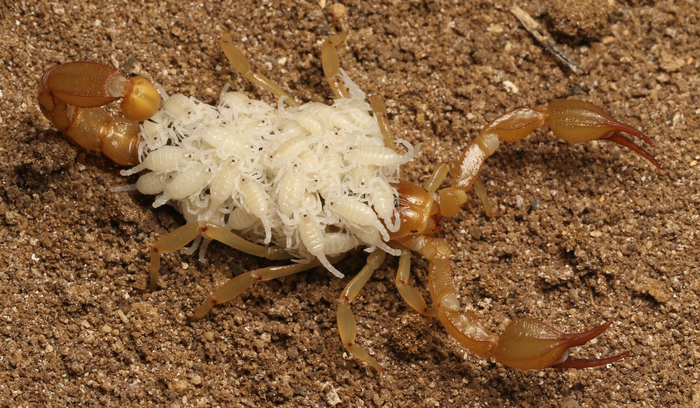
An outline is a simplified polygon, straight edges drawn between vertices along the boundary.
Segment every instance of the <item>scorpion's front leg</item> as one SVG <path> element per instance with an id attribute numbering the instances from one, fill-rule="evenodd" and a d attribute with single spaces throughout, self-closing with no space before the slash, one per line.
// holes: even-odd
<path id="1" fill-rule="evenodd" d="M 154 115 L 160 104 L 160 97 L 154 86 L 146 78 L 138 77 L 128 78 L 118 70 L 102 64 L 91 62 L 74 62 L 49 68 L 40 79 L 38 100 L 42 112 L 57 128 L 83 147 L 90 150 L 101 151 L 109 158 L 121 165 L 138 165 L 138 146 L 139 122 L 147 119 Z M 114 118 L 99 107 L 123 97 L 121 106 L 124 117 Z"/>
<path id="2" fill-rule="evenodd" d="M 611 325 L 610 321 L 587 332 L 572 334 L 561 333 L 544 323 L 535 319 L 517 319 L 511 322 L 499 338 L 484 328 L 473 313 L 462 311 L 455 292 L 453 278 L 456 268 L 454 264 L 449 258 L 451 252 L 447 243 L 443 239 L 425 238 L 421 252 L 429 261 L 429 288 L 431 296 L 436 306 L 438 317 L 448 331 L 458 342 L 484 358 L 495 357 L 496 361 L 510 367 L 522 369 L 540 369 L 549 367 L 564 368 L 580 368 L 600 366 L 619 360 L 627 356 L 630 352 L 625 352 L 616 356 L 600 359 L 576 359 L 569 355 L 569 348 L 583 344 L 599 335 Z"/>
<path id="3" fill-rule="evenodd" d="M 410 263 L 411 254 L 410 250 L 404 249 L 400 257 L 396 277 L 395 283 L 400 294 L 405 301 L 410 306 L 416 311 L 421 314 L 428 317 L 437 317 L 437 310 L 433 307 L 428 307 L 421 293 L 415 288 L 408 285 L 410 275 L 411 261 Z"/>

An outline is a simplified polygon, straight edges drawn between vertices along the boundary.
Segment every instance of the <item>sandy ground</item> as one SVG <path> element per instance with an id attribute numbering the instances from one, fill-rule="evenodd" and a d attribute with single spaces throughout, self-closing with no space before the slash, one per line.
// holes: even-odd
<path id="1" fill-rule="evenodd" d="M 233 275 L 268 263 L 215 244 L 210 247 L 207 266 L 182 253 L 167 255 L 158 292 L 146 293 L 148 245 L 184 222 L 172 208 L 151 209 L 152 197 L 110 192 L 110 188 L 135 182 L 118 175 L 118 166 L 63 139 L 41 115 L 35 101 L 38 78 L 53 64 L 82 60 L 100 61 L 150 78 L 168 90 L 214 101 L 224 84 L 270 102 L 270 95 L 250 85 L 229 67 L 218 46 L 221 34 L 229 31 L 258 67 L 302 101 L 330 101 L 321 71 L 320 43 L 337 31 L 328 2 L 238 1 L 222 6 L 192 2 L 0 2 L 0 264 L 0 406 L 264 406 L 675 407 L 700 406 L 698 334 L 700 330 L 698 216 L 700 95 L 700 13 L 694 1 L 651 1 L 558 3 L 534 2 L 519 4 L 541 22 L 549 24 L 558 42 L 586 71 L 577 77 L 548 55 L 508 12 L 509 2 L 347 2 L 349 40 L 340 50 L 341 64 L 366 92 L 384 97 L 395 134 L 423 146 L 420 158 L 406 167 L 409 179 L 423 181 L 439 161 L 452 160 L 481 127 L 501 113 L 519 106 L 541 106 L 556 98 L 578 98 L 598 104 L 619 119 L 645 131 L 657 145 L 649 149 L 665 166 L 661 171 L 626 149 L 600 141 L 578 146 L 555 139 L 544 129 L 516 144 L 503 146 L 481 173 L 490 196 L 504 215 L 489 220 L 474 196 L 458 216 L 444 220 L 442 235 L 453 245 L 460 270 L 459 290 L 464 306 L 478 312 L 489 329 L 500 332 L 512 318 L 533 316 L 566 331 L 580 331 L 612 319 L 614 326 L 593 343 L 575 350 L 578 356 L 600 357 L 629 350 L 632 355 L 620 362 L 596 369 L 517 371 L 474 356 L 449 337 L 437 321 L 419 317 L 399 298 L 393 282 L 397 259 L 388 259 L 353 304 L 359 327 L 358 341 L 386 368 L 386 383 L 381 387 L 373 370 L 345 354 L 336 330 L 335 308 L 343 282 L 321 269 L 257 286 L 190 327 L 185 320 L 210 293 Z M 416 285 L 426 288 L 426 262 L 414 256 Z M 360 253 L 341 266 L 352 275 L 364 260 Z"/>

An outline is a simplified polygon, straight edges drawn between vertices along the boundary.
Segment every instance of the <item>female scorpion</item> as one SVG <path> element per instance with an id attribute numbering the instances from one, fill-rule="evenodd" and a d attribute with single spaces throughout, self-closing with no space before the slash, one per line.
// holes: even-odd
<path id="1" fill-rule="evenodd" d="M 374 97 L 370 109 L 363 110 L 364 95 L 340 68 L 336 48 L 348 34 L 341 33 L 323 42 L 322 59 L 325 75 L 336 99 L 332 107 L 320 104 L 299 104 L 274 83 L 252 67 L 241 50 L 232 44 L 230 35 L 224 35 L 220 45 L 233 66 L 250 81 L 272 92 L 279 100 L 279 109 L 259 107 L 240 93 L 225 93 L 215 113 L 181 95 L 170 96 L 159 113 L 160 95 L 144 77 L 128 78 L 118 70 L 93 62 L 73 62 L 48 69 L 40 80 L 38 101 L 42 112 L 57 128 L 86 149 L 100 151 L 119 164 L 152 171 L 140 177 L 137 188 L 146 194 L 163 194 L 157 201 L 174 203 L 189 222 L 156 242 L 151 249 L 150 290 L 156 290 L 161 254 L 175 251 L 201 236 L 208 240 L 214 239 L 246 253 L 271 259 L 306 258 L 305 262 L 255 269 L 229 280 L 201 305 L 189 321 L 201 319 L 216 305 L 233 299 L 256 283 L 297 273 L 322 265 L 342 278 L 334 265 L 348 250 L 362 245 L 372 248 L 365 267 L 345 286 L 338 303 L 337 318 L 341 341 L 349 353 L 382 372 L 382 366 L 355 342 L 356 324 L 350 305 L 374 271 L 381 265 L 387 252 L 400 256 L 396 284 L 401 296 L 419 314 L 438 318 L 451 336 L 478 355 L 518 369 L 595 367 L 623 359 L 629 352 L 602 359 L 578 359 L 569 355 L 569 348 L 586 343 L 607 329 L 611 322 L 579 334 L 566 334 L 532 318 L 514 319 L 500 336 L 490 333 L 471 312 L 462 311 L 455 289 L 454 276 L 458 272 L 445 239 L 434 237 L 443 216 L 454 216 L 467 200 L 466 192 L 473 187 L 485 160 L 496 151 L 501 141 L 517 142 L 545 123 L 558 138 L 572 142 L 608 140 L 629 148 L 660 168 L 657 160 L 622 134 L 630 134 L 653 146 L 652 141 L 639 130 L 619 122 L 594 105 L 578 100 L 556 100 L 543 109 L 520 107 L 493 120 L 470 142 L 457 163 L 440 165 L 423 187 L 401 178 L 399 166 L 413 156 L 398 154 L 382 101 Z M 429 292 L 434 306 L 429 308 L 420 292 L 409 285 L 411 251 L 420 252 L 429 262 Z M 271 122 L 278 124 L 256 139 L 228 122 L 253 119 L 258 121 L 244 129 Z M 98 107 L 121 98 L 124 118 L 113 118 Z M 392 195 L 372 197 L 358 185 L 374 180 Z M 248 143 L 261 144 L 254 152 L 266 158 L 249 157 Z M 173 129 L 188 128 L 192 135 L 172 137 Z M 343 142 L 343 138 L 360 132 L 359 142 Z M 453 177 L 451 186 L 439 189 L 449 174 Z M 265 144 L 272 135 L 281 137 L 276 145 Z M 241 165 L 261 166 L 246 173 Z M 187 137 L 194 137 L 184 149 Z"/>

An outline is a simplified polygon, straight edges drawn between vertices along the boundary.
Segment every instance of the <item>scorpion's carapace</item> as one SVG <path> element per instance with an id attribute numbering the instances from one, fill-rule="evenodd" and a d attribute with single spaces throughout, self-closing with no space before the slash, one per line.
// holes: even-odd
<path id="1" fill-rule="evenodd" d="M 73 62 L 49 68 L 40 79 L 38 100 L 42 113 L 60 130 L 81 146 L 89 150 L 100 151 L 117 163 L 123 165 L 138 165 L 139 122 L 151 118 L 160 106 L 160 97 L 154 86 L 147 79 L 137 76 L 129 79 L 118 70 L 102 64 L 91 62 Z M 99 107 L 123 97 L 121 106 L 124 117 L 113 118 Z"/>

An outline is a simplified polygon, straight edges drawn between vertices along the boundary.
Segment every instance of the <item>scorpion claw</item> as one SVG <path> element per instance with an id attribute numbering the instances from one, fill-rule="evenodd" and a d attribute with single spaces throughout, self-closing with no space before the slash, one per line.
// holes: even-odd
<path id="1" fill-rule="evenodd" d="M 497 361 L 510 367 L 522 369 L 540 369 L 549 367 L 562 368 L 579 368 L 594 367 L 614 362 L 627 356 L 630 352 L 625 352 L 616 356 L 600 359 L 577 359 L 569 356 L 569 348 L 582 345 L 604 332 L 613 322 L 607 322 L 586 332 L 570 334 L 559 332 L 548 325 L 535 319 L 526 318 L 516 320 L 510 323 L 500 338 L 495 354 Z"/>
<path id="2" fill-rule="evenodd" d="M 636 128 L 616 120 L 600 108 L 590 103 L 577 100 L 557 100 L 552 102 L 547 106 L 545 123 L 550 127 L 555 135 L 564 140 L 574 142 L 587 142 L 592 140 L 605 139 L 612 141 L 632 150 L 648 160 L 658 168 L 662 168 L 660 163 L 650 154 L 630 140 L 620 134 L 620 132 L 627 133 L 640 139 L 651 146 L 655 146 L 651 139 Z"/>
<path id="3" fill-rule="evenodd" d="M 616 143 L 629 149 L 635 152 L 649 161 L 658 168 L 660 169 L 664 168 L 662 166 L 651 154 L 641 147 L 637 145 L 631 140 L 626 137 L 619 132 L 615 131 L 610 133 L 609 135 L 601 139 L 603 139 Z M 655 146 L 648 137 L 640 133 L 642 135 L 639 137 L 651 146 Z"/>
<path id="4" fill-rule="evenodd" d="M 564 361 L 560 363 L 553 365 L 552 368 L 587 368 L 600 366 L 615 362 L 629 356 L 630 352 L 626 351 L 618 355 L 600 359 L 578 359 L 570 356 Z"/>

